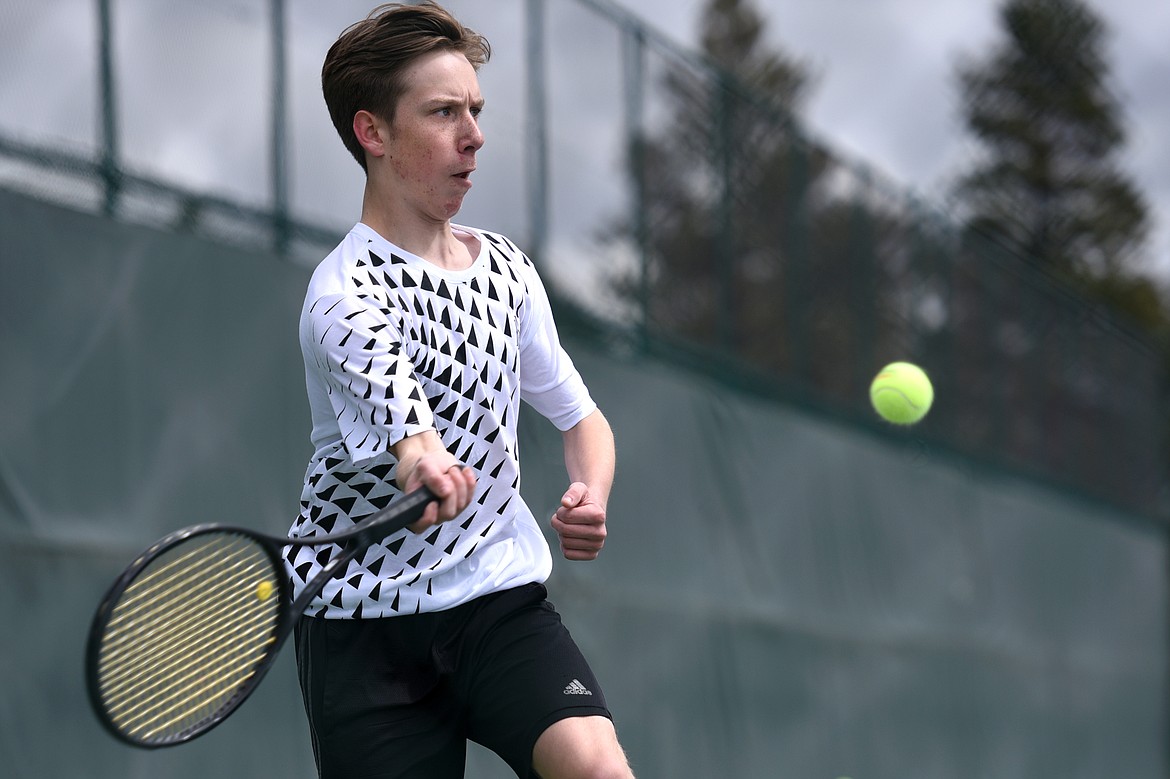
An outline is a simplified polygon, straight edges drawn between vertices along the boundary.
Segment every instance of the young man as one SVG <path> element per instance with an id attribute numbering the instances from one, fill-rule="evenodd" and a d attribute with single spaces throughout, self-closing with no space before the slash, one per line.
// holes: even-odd
<path id="1" fill-rule="evenodd" d="M 372 547 L 327 586 L 297 627 L 297 661 L 320 775 L 325 779 L 357 777 L 463 777 L 467 738 L 493 749 L 522 777 L 631 777 L 597 681 L 545 595 L 553 558 L 537 522 L 521 496 L 517 428 L 520 400 L 527 402 L 562 430 L 569 485 L 551 522 L 567 560 L 593 560 L 602 548 L 614 460 L 613 434 L 558 339 L 545 291 L 530 261 L 504 236 L 451 223 L 468 191 L 484 139 L 477 122 L 483 103 L 476 71 L 491 56 L 488 42 L 429 1 L 418 5 L 386 4 L 344 32 L 329 51 L 322 72 L 323 90 L 334 125 L 367 176 L 360 221 L 313 273 L 299 325 L 316 450 L 308 466 L 294 537 L 341 530 L 424 483 L 440 497 L 416 524 Z M 300 548 L 288 552 L 287 565 L 296 587 L 313 577 L 331 551 Z"/>

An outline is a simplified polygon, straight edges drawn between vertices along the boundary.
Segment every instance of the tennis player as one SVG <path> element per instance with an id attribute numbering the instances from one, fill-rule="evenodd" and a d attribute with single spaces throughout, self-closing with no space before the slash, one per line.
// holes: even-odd
<path id="1" fill-rule="evenodd" d="M 562 430 L 569 484 L 551 522 L 567 560 L 594 560 L 603 546 L 615 455 L 611 429 L 559 341 L 545 290 L 530 260 L 505 236 L 452 223 L 469 189 L 484 137 L 477 121 L 484 104 L 476 72 L 491 56 L 488 42 L 435 3 L 386 4 L 343 32 L 327 54 L 322 71 L 323 92 L 334 126 L 366 174 L 361 219 L 311 276 L 300 324 L 314 446 L 292 535 L 302 537 L 342 530 L 424 483 L 440 497 L 417 523 L 371 547 L 328 585 L 298 625 L 296 643 L 298 667 L 319 773 L 323 779 L 366 777 L 463 777 L 468 738 L 497 752 L 520 777 L 630 777 L 600 685 L 545 595 L 553 558 L 537 521 L 521 496 L 517 429 L 522 399 Z M 317 550 L 289 548 L 286 561 L 295 589 L 313 577 L 328 557 Z"/>

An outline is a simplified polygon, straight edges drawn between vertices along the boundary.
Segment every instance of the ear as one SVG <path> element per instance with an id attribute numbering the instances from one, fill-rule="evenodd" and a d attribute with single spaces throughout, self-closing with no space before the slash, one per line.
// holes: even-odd
<path id="1" fill-rule="evenodd" d="M 386 152 L 385 145 L 388 138 L 388 128 L 385 122 L 367 110 L 360 110 L 355 113 L 353 120 L 353 130 L 359 143 L 369 157 L 379 157 L 384 156 Z"/>

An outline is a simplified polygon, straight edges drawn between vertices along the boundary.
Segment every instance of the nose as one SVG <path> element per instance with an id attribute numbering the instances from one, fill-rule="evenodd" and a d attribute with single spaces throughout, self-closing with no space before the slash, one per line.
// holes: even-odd
<path id="1" fill-rule="evenodd" d="M 473 115 L 467 115 L 467 124 L 464 134 L 463 150 L 466 152 L 472 152 L 477 151 L 483 146 L 485 141 L 483 133 L 479 126 L 478 118 Z"/>

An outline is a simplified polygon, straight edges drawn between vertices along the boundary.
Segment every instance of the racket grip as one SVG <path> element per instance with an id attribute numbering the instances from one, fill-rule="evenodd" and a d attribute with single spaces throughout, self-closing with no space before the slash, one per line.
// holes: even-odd
<path id="1" fill-rule="evenodd" d="M 363 523 L 368 530 L 356 536 L 351 543 L 359 547 L 367 545 L 405 528 L 419 519 L 430 502 L 437 500 L 437 496 L 425 485 L 404 495 L 383 510 L 387 518 L 385 522 L 379 521 L 378 517 L 369 518 Z"/>
<path id="2" fill-rule="evenodd" d="M 404 495 L 373 516 L 367 517 L 359 523 L 357 532 L 344 541 L 341 553 L 331 557 L 321 570 L 307 583 L 291 604 L 290 613 L 299 617 L 331 578 L 335 576 L 351 560 L 365 548 L 407 527 L 421 517 L 428 503 L 438 498 L 426 485 Z"/>
<path id="3" fill-rule="evenodd" d="M 426 507 L 430 502 L 438 500 L 438 497 L 428 486 L 424 485 L 419 488 L 405 495 L 393 505 L 396 512 L 402 512 L 403 518 L 400 526 L 404 527 L 418 520 L 422 515 Z M 399 520 L 394 523 L 399 525 Z"/>

